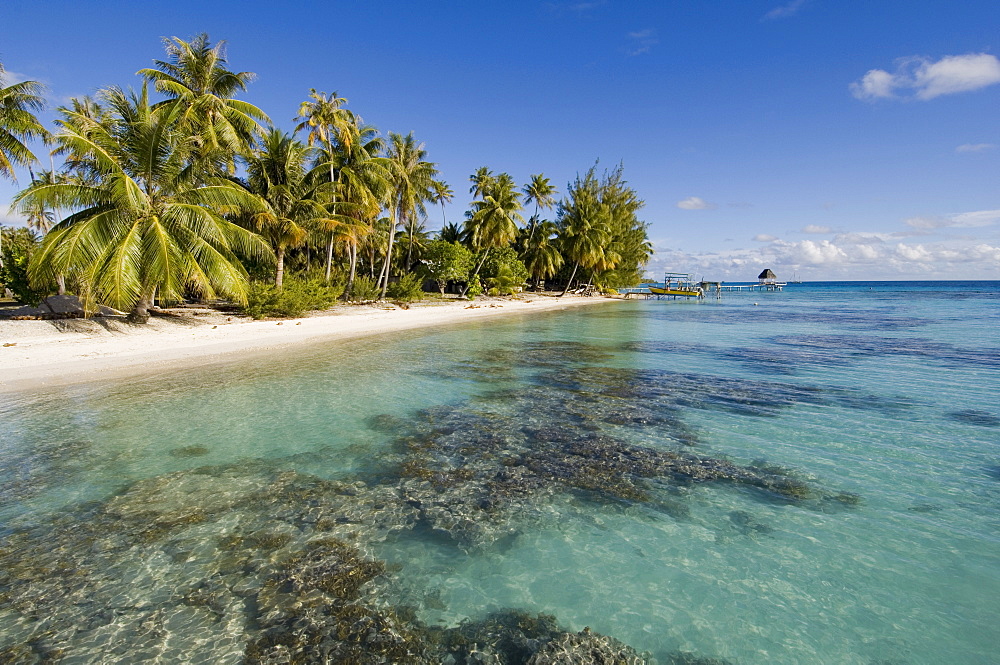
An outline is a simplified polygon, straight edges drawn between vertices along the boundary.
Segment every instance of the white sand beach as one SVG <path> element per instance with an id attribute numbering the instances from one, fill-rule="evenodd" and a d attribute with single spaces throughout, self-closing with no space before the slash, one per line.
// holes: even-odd
<path id="1" fill-rule="evenodd" d="M 325 340 L 354 338 L 410 329 L 480 320 L 491 317 L 547 311 L 613 301 L 609 297 L 551 296 L 528 294 L 518 299 L 507 299 L 416 303 L 406 308 L 384 303 L 376 305 L 345 305 L 298 319 L 266 320 L 256 321 L 207 309 L 168 310 L 172 316 L 154 317 L 146 325 L 131 325 L 116 317 L 52 320 L 0 320 L 0 392 L 22 391 L 156 371 L 195 362 L 218 361 L 244 354 Z"/>

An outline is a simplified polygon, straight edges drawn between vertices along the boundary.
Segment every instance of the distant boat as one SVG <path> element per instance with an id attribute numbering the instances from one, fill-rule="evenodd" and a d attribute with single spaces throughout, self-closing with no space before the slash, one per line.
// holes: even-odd
<path id="1" fill-rule="evenodd" d="M 795 284 L 799 284 L 803 283 L 802 280 L 797 277 L 797 273 L 793 272 L 793 276 L 791 280 L 790 279 L 788 283 Z"/>

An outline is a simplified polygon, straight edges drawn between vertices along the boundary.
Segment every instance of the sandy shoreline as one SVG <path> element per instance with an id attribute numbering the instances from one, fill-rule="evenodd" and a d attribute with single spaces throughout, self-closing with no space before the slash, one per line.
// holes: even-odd
<path id="1" fill-rule="evenodd" d="M 296 319 L 255 321 L 208 310 L 187 310 L 175 317 L 154 317 L 146 326 L 131 326 L 115 318 L 73 319 L 50 321 L 0 320 L 0 392 L 16 392 L 146 373 L 212 360 L 223 360 L 241 355 L 324 340 L 347 339 L 418 328 L 480 320 L 491 317 L 557 310 L 589 304 L 612 302 L 612 298 L 569 296 L 562 298 L 529 295 L 517 300 L 425 302 L 405 309 L 388 304 L 373 306 L 340 306 L 323 313 Z"/>

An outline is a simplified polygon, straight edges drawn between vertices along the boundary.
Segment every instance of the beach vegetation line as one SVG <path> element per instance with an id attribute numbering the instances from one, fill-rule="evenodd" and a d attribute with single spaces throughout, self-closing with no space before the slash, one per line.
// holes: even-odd
<path id="1" fill-rule="evenodd" d="M 176 37 L 164 40 L 166 58 L 138 71 L 138 88 L 110 87 L 57 108 L 54 131 L 47 130 L 36 116 L 44 108 L 43 85 L 30 81 L 6 85 L 0 65 L 0 177 L 14 178 L 16 168 L 27 168 L 30 180 L 9 205 L 32 230 L 0 230 L 0 258 L 13 265 L 0 272 L 1 285 L 26 303 L 56 292 L 77 294 L 89 312 L 104 304 L 129 313 L 129 321 L 143 323 L 156 304 L 223 299 L 258 317 L 328 302 L 333 291 L 346 301 L 385 299 L 408 301 L 421 297 L 425 287 L 461 297 L 513 294 L 526 287 L 561 286 L 563 295 L 580 282 L 606 291 L 637 283 L 652 252 L 645 223 L 637 217 L 644 202 L 625 180 L 622 164 L 599 173 L 596 165 L 575 177 L 562 197 L 549 178 L 540 172 L 520 186 L 510 174 L 481 166 L 469 177 L 472 199 L 462 222 L 448 221 L 446 205 L 456 196 L 413 133 L 381 133 L 348 107 L 347 98 L 313 89 L 299 107 L 291 133 L 276 127 L 262 109 L 242 99 L 256 75 L 230 69 L 224 40 L 213 44 L 206 33 L 187 41 Z M 42 139 L 50 150 L 52 169 L 40 169 L 30 146 Z M 441 205 L 441 230 L 429 232 L 430 207 Z"/>

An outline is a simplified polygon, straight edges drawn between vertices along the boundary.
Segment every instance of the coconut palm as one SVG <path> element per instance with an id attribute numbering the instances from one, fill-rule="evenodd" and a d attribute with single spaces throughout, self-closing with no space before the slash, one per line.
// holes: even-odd
<path id="1" fill-rule="evenodd" d="M 545 220 L 537 223 L 534 234 L 528 239 L 523 256 L 524 263 L 535 283 L 536 291 L 541 281 L 554 276 L 562 266 L 564 262 L 564 258 L 554 240 L 558 232 L 558 226 L 553 222 Z"/>
<path id="2" fill-rule="evenodd" d="M 264 130 L 261 124 L 270 122 L 266 114 L 255 105 L 233 98 L 256 77 L 252 72 L 234 72 L 227 69 L 225 41 L 220 41 L 212 47 L 207 34 L 201 33 L 188 42 L 175 37 L 163 40 L 168 60 L 154 60 L 155 67 L 140 69 L 138 74 L 154 84 L 155 89 L 167 97 L 166 101 L 159 103 L 156 107 L 179 106 L 176 122 L 178 130 L 186 133 L 193 139 L 192 158 L 202 168 L 214 161 L 225 163 L 231 170 L 235 155 L 248 149 L 256 138 L 263 135 Z"/>
<path id="3" fill-rule="evenodd" d="M 5 70 L 0 63 L 0 176 L 16 181 L 16 176 L 14 170 L 16 166 L 27 167 L 37 160 L 27 145 L 28 140 L 45 139 L 49 134 L 34 114 L 44 108 L 43 86 L 35 81 L 24 81 L 5 86 L 6 79 Z"/>
<path id="4" fill-rule="evenodd" d="M 16 210 L 24 216 L 28 227 L 38 232 L 44 236 L 56 222 L 58 211 L 47 207 L 44 201 L 28 198 L 20 205 L 16 206 Z M 36 174 L 29 166 L 29 171 L 32 181 L 28 189 L 38 188 L 57 183 L 65 183 L 73 179 L 79 184 L 81 180 L 77 174 L 69 175 L 51 170 L 42 170 Z M 63 275 L 56 275 L 57 295 L 64 295 L 66 291 L 66 283 Z"/>
<path id="5" fill-rule="evenodd" d="M 477 169 L 468 179 L 474 184 L 469 191 L 473 194 L 473 198 L 481 196 L 485 196 L 485 192 L 493 185 L 494 177 L 491 170 L 484 166 Z"/>
<path id="6" fill-rule="evenodd" d="M 333 144 L 338 141 L 344 142 L 349 141 L 348 132 L 352 126 L 358 125 L 350 112 L 344 106 L 348 100 L 338 96 L 336 92 L 328 95 L 324 92 L 319 92 L 315 89 L 310 89 L 310 99 L 301 103 L 296 120 L 300 121 L 294 131 L 308 130 L 308 143 L 311 147 L 316 141 L 325 145 L 329 153 L 333 154 Z"/>
<path id="7" fill-rule="evenodd" d="M 405 249 L 405 270 L 412 270 L 416 264 L 418 264 L 431 240 L 431 236 L 423 223 L 418 221 L 410 226 L 409 232 L 405 236 L 400 238 L 397 243 L 401 250 Z M 400 260 L 404 259 L 401 255 Z"/>
<path id="8" fill-rule="evenodd" d="M 329 95 L 311 88 L 309 98 L 300 104 L 295 131 L 308 130 L 307 141 L 310 146 L 317 142 L 325 148 L 326 161 L 330 182 L 337 182 L 337 175 L 335 153 L 335 144 L 350 147 L 354 140 L 355 132 L 361 120 L 344 107 L 348 100 L 338 96 L 336 92 Z M 328 238 L 326 255 L 325 278 L 330 281 L 335 238 L 332 231 Z M 335 193 L 331 199 L 332 212 L 336 212 L 336 198 Z"/>
<path id="9" fill-rule="evenodd" d="M 441 205 L 442 211 L 442 229 L 447 223 L 445 212 L 445 204 L 451 202 L 454 197 L 454 191 L 443 181 L 435 181 L 433 184 L 433 196 L 432 201 Z"/>
<path id="10" fill-rule="evenodd" d="M 56 211 L 48 208 L 39 202 L 33 200 L 30 205 L 23 206 L 18 209 L 24 215 L 27 226 L 44 235 L 55 223 Z M 29 168 L 32 181 L 29 189 L 66 181 L 66 176 L 51 170 L 43 170 L 36 173 Z"/>
<path id="11" fill-rule="evenodd" d="M 566 260 L 573 263 L 573 268 L 564 290 L 560 295 L 566 295 L 580 267 L 593 268 L 604 259 L 604 249 L 610 239 L 607 228 L 608 210 L 601 200 L 601 185 L 592 169 L 582 177 L 578 176 L 575 182 L 571 185 L 568 198 L 561 206 L 562 213 L 559 224 L 559 243 Z"/>
<path id="12" fill-rule="evenodd" d="M 100 301 L 130 311 L 129 321 L 145 322 L 157 292 L 162 299 L 180 299 L 189 290 L 211 298 L 217 294 L 245 303 L 249 277 L 236 255 L 268 256 L 268 246 L 259 236 L 224 219 L 219 212 L 233 212 L 242 207 L 255 205 L 252 197 L 231 182 L 202 184 L 185 177 L 188 153 L 183 145 L 185 133 L 179 129 L 184 109 L 179 105 L 153 110 L 145 86 L 138 95 L 113 88 L 99 94 L 108 111 L 100 123 L 64 107 L 55 139 L 59 147 L 90 174 L 90 180 L 73 180 L 28 188 L 15 197 L 15 205 L 41 205 L 48 208 L 75 211 L 50 230 L 28 268 L 33 281 L 45 282 L 61 274 L 74 276 L 86 303 Z"/>
<path id="13" fill-rule="evenodd" d="M 489 186 L 483 193 L 483 198 L 473 202 L 466 223 L 466 232 L 472 249 L 480 253 L 480 259 L 468 283 L 473 284 L 489 254 L 491 249 L 508 245 L 518 237 L 518 221 L 524 222 L 520 212 L 522 207 L 515 183 L 509 174 L 502 173 L 491 180 Z"/>
<path id="14" fill-rule="evenodd" d="M 391 189 L 391 167 L 388 159 L 379 155 L 384 151 L 385 143 L 373 126 L 360 125 L 360 119 L 355 116 L 357 123 L 350 142 L 340 142 L 336 155 L 338 180 L 335 191 L 343 213 L 338 217 L 343 220 L 336 230 L 338 239 L 342 240 L 348 251 L 349 265 L 349 275 L 344 297 L 351 298 L 358 260 L 358 250 L 360 241 L 371 233 L 374 222 L 378 217 Z"/>
<path id="15" fill-rule="evenodd" d="M 390 175 L 391 190 L 388 206 L 390 217 L 388 244 L 380 277 L 381 297 L 385 297 L 390 275 L 396 227 L 402 223 L 413 235 L 418 217 L 426 213 L 424 203 L 432 198 L 432 189 L 437 170 L 434 164 L 426 161 L 426 151 L 423 143 L 418 143 L 411 132 L 406 136 L 390 133 L 387 153 Z"/>
<path id="16" fill-rule="evenodd" d="M 464 244 L 467 238 L 463 227 L 454 222 L 445 224 L 438 233 L 438 239 L 450 242 Z"/>
<path id="17" fill-rule="evenodd" d="M 315 178 L 310 178 L 307 167 L 310 152 L 305 145 L 282 131 L 271 128 L 262 140 L 260 148 L 246 158 L 247 178 L 239 184 L 258 198 L 259 206 L 242 214 L 244 225 L 257 232 L 269 242 L 275 254 L 276 261 L 275 286 L 280 290 L 283 284 L 285 254 L 287 249 L 303 246 L 311 229 L 317 228 L 327 230 L 336 225 L 322 201 L 323 184 L 317 185 Z"/>
<path id="18" fill-rule="evenodd" d="M 34 81 L 24 81 L 5 86 L 6 79 L 3 65 L 0 63 L 0 175 L 16 182 L 15 166 L 28 166 L 37 160 L 26 144 L 31 139 L 45 139 L 49 134 L 33 113 L 43 109 L 44 101 L 41 95 L 44 86 Z M 1 251 L 0 253 L 0 266 L 4 265 Z"/>
<path id="19" fill-rule="evenodd" d="M 551 184 L 550 179 L 541 174 L 531 175 L 531 180 L 522 189 L 525 207 L 534 201 L 535 207 L 534 213 L 529 221 L 528 240 L 532 238 L 538 218 L 539 209 L 551 209 L 555 204 L 555 197 L 557 190 L 555 186 Z"/>

